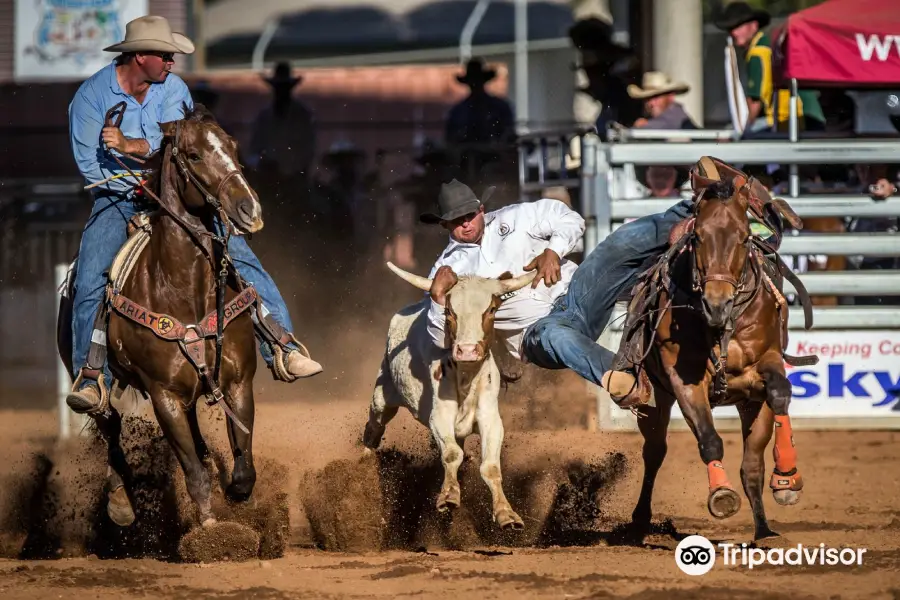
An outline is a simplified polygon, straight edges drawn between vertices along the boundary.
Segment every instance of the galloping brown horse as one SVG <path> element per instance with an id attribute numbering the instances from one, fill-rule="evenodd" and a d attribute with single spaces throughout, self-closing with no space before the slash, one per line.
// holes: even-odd
<path id="1" fill-rule="evenodd" d="M 723 468 L 724 448 L 713 422 L 712 407 L 735 404 L 740 414 L 744 446 L 741 475 L 744 490 L 751 503 L 756 539 L 777 535 L 768 526 L 762 500 L 765 472 L 764 452 L 775 426 L 774 469 L 770 482 L 776 502 L 785 505 L 798 503 L 803 483 L 797 467 L 788 408 L 792 387 L 785 373 L 785 361 L 809 365 L 816 357 L 796 358 L 783 354 L 787 337 L 787 307 L 779 287 L 781 273 L 793 278 L 765 257 L 773 249 L 751 234 L 748 207 L 762 214 L 785 216 L 798 228 L 803 224 L 783 201 L 771 199 L 758 182 L 705 157 L 693 171 L 697 192 L 694 218 L 675 234 L 669 250 L 644 277 L 635 291 L 620 351 L 631 363 L 644 366 L 643 376 L 649 375 L 655 394 L 655 406 L 645 404 L 638 407 L 638 426 L 644 438 L 643 458 L 645 471 L 640 497 L 632 516 L 632 532 L 642 537 L 650 525 L 652 494 L 655 478 L 667 452 L 666 434 L 672 406 L 676 401 L 698 442 L 701 458 L 707 467 L 709 484 L 708 509 L 715 518 L 729 518 L 739 510 L 741 502 Z M 807 328 L 811 326 L 811 313 L 807 313 Z"/>
<path id="2" fill-rule="evenodd" d="M 255 289 L 243 287 L 228 264 L 222 225 L 235 234 L 250 233 L 262 229 L 261 206 L 238 165 L 236 144 L 200 104 L 180 121 L 161 124 L 164 137 L 156 179 L 143 189 L 159 203 L 159 210 L 135 224 L 152 233 L 143 250 L 137 250 L 127 274 L 107 287 L 109 363 L 122 391 L 130 384 L 150 397 L 157 420 L 183 468 L 189 494 L 198 507 L 202 525 L 215 523 L 211 508 L 211 481 L 204 463 L 210 454 L 199 430 L 195 403 L 209 393 L 229 412 L 228 435 L 235 463 L 226 495 L 237 502 L 248 499 L 256 479 L 251 446 L 254 409 L 252 382 L 256 369 L 254 324 L 247 309 L 255 306 Z M 105 402 L 104 410 L 92 416 L 109 447 L 108 512 L 114 522 L 125 527 L 135 519 L 127 491 L 129 470 L 120 445 L 121 417 L 112 403 Z M 60 356 L 71 372 L 71 276 L 69 293 L 62 298 L 58 336 Z M 214 374 L 205 366 L 215 364 Z"/>

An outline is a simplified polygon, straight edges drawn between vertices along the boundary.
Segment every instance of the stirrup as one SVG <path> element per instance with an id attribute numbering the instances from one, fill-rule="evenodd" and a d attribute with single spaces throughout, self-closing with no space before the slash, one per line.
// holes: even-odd
<path id="1" fill-rule="evenodd" d="M 77 413 L 92 416 L 108 413 L 110 406 L 109 392 L 106 383 L 106 375 L 101 371 L 98 375 L 96 383 L 100 396 L 100 401 L 97 406 L 83 413 Z M 75 381 L 72 386 L 71 391 L 73 393 L 79 392 L 84 381 L 83 369 L 79 371 Z"/>
<path id="2" fill-rule="evenodd" d="M 273 350 L 273 359 L 271 369 L 276 379 L 284 382 L 291 383 L 299 378 L 289 372 L 286 365 L 287 355 L 292 351 L 297 350 L 307 358 L 311 358 L 311 354 L 305 346 L 295 338 L 293 334 L 287 333 L 290 341 L 298 347 L 296 348 L 290 348 L 279 343 L 272 344 Z"/>

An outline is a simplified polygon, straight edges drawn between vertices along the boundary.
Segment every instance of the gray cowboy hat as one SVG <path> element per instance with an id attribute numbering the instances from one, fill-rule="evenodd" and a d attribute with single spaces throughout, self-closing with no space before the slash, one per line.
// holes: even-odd
<path id="1" fill-rule="evenodd" d="M 451 221 L 459 217 L 478 211 L 483 205 L 483 201 L 478 198 L 471 188 L 455 179 L 442 185 L 438 200 L 438 213 L 425 213 L 420 216 L 420 222 L 428 224 L 438 224 L 444 221 Z M 490 186 L 482 195 L 485 202 L 490 198 L 496 187 Z"/>
<path id="2" fill-rule="evenodd" d="M 719 29 L 728 32 L 744 24 L 752 21 L 756 21 L 761 29 L 767 26 L 771 20 L 771 16 L 767 11 L 760 9 L 755 9 L 745 2 L 732 2 L 725 7 L 724 10 L 714 22 Z"/>
<path id="3" fill-rule="evenodd" d="M 191 40 L 183 34 L 172 31 L 169 23 L 164 17 L 148 15 L 137 18 L 127 23 L 125 39 L 102 50 L 109 52 L 127 53 L 132 52 L 156 52 L 186 54 L 191 54 L 195 51 L 195 47 Z"/>
<path id="4" fill-rule="evenodd" d="M 478 83 L 486 83 L 496 77 L 496 70 L 492 69 L 486 69 L 484 63 L 483 59 L 475 57 L 471 59 L 467 62 L 465 74 L 456 75 L 456 80 L 463 84 Z"/>
<path id="5" fill-rule="evenodd" d="M 275 64 L 272 76 L 263 78 L 266 82 L 273 86 L 286 85 L 292 87 L 300 83 L 304 80 L 303 75 L 293 76 L 291 67 L 289 62 L 282 61 Z"/>

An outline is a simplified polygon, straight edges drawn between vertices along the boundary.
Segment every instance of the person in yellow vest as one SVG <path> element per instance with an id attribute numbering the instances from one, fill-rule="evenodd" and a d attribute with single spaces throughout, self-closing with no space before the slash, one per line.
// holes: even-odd
<path id="1" fill-rule="evenodd" d="M 777 88 L 773 77 L 772 40 L 764 30 L 771 20 L 769 13 L 764 10 L 751 8 L 746 2 L 732 2 L 726 6 L 722 14 L 715 22 L 718 28 L 729 33 L 737 47 L 746 48 L 747 80 L 745 88 L 749 114 L 746 130 L 753 132 L 768 130 L 787 131 L 789 123 L 790 90 Z M 801 131 L 824 131 L 825 119 L 816 92 L 809 90 L 799 90 L 798 114 Z"/>

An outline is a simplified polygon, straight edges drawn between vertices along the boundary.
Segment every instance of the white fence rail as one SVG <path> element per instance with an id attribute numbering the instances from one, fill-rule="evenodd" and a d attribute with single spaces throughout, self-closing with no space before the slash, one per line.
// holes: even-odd
<path id="1" fill-rule="evenodd" d="M 736 165 L 779 163 L 791 166 L 790 203 L 801 217 L 900 217 L 900 197 L 878 203 L 863 195 L 800 195 L 796 165 L 898 163 L 900 142 L 874 140 L 821 140 L 792 143 L 785 141 L 757 141 L 731 142 L 720 132 L 712 132 L 688 142 L 641 142 L 652 135 L 621 135 L 628 141 L 602 144 L 593 136 L 582 137 L 580 174 L 581 206 L 586 220 L 585 247 L 587 254 L 624 220 L 664 211 L 676 201 L 670 198 L 625 198 L 619 190 L 634 189 L 630 178 L 635 166 L 664 165 L 691 165 L 706 154 Z M 900 430 L 900 306 L 837 306 L 815 308 L 813 331 L 802 331 L 802 309 L 791 309 L 789 354 L 818 354 L 819 366 L 788 369 L 794 389 L 791 411 L 797 428 L 832 429 L 876 428 Z M 783 238 L 782 251 L 784 255 L 806 255 L 890 257 L 900 256 L 900 234 L 819 234 L 803 232 Z M 812 295 L 865 297 L 900 296 L 900 271 L 820 271 L 801 274 L 801 280 Z M 635 416 L 615 406 L 603 390 L 598 390 L 598 412 L 601 429 L 636 430 Z M 620 305 L 614 318 L 619 317 L 602 336 L 599 343 L 614 350 L 618 347 L 623 309 Z M 728 407 L 714 409 L 719 429 L 739 428 L 736 410 Z M 684 429 L 686 425 L 676 406 L 671 426 Z M 785 292 L 793 291 L 789 282 L 785 281 Z M 682 137 L 680 132 L 670 132 L 672 138 Z M 555 184 L 542 178 L 541 185 Z"/>

